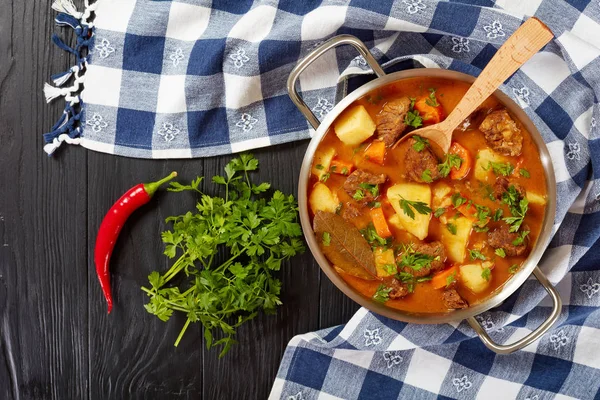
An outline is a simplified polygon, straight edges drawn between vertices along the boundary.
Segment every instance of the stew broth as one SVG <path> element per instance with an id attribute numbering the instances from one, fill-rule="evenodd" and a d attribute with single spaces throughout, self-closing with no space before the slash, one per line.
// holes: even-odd
<path id="1" fill-rule="evenodd" d="M 538 239 L 544 218 L 546 191 L 544 170 L 536 147 L 529 133 L 519 121 L 512 117 L 524 139 L 518 156 L 500 154 L 501 158 L 512 165 L 514 171 L 504 178 L 488 165 L 487 180 L 477 179 L 475 171 L 478 153 L 491 147 L 483 132 L 477 128 L 487 113 L 504 107 L 492 96 L 479 108 L 479 122 L 475 116 L 454 132 L 453 140 L 466 149 L 472 158 L 472 165 L 464 179 L 453 179 L 449 176 L 422 185 L 429 185 L 432 189 L 427 237 L 420 240 L 401 225 L 390 223 L 397 211 L 386 197 L 387 190 L 395 185 L 410 182 L 404 163 L 407 151 L 411 151 L 409 140 L 396 147 L 387 146 L 382 165 L 365 156 L 365 150 L 378 139 L 379 126 L 372 136 L 359 144 L 349 145 L 341 141 L 332 125 L 319 145 L 313 164 L 313 172 L 309 186 L 309 200 L 317 184 L 325 184 L 339 205 L 336 211 L 342 214 L 345 206 L 358 208 L 359 214 L 345 219 L 359 230 L 367 229 L 373 221 L 371 210 L 381 208 L 392 234 L 385 248 L 394 250 L 395 272 L 412 271 L 399 263 L 404 247 L 411 244 L 441 242 L 447 252 L 448 246 L 444 241 L 443 230 L 449 230 L 453 220 L 466 217 L 445 199 L 445 213 L 436 218 L 434 206 L 436 189 L 448 185 L 452 194 L 459 193 L 475 207 L 488 207 L 490 212 L 485 225 L 471 230 L 466 247 L 466 256 L 462 262 L 453 261 L 446 255 L 441 269 L 421 279 L 430 279 L 452 267 L 455 274 L 443 288 L 434 288 L 431 281 L 408 281 L 411 292 L 397 299 L 386 297 L 394 293 L 389 283 L 406 285 L 397 274 L 389 276 L 374 276 L 368 280 L 346 273 L 343 268 L 335 268 L 343 279 L 362 295 L 371 298 L 378 292 L 384 297 L 375 296 L 387 306 L 411 312 L 434 313 L 447 311 L 451 308 L 444 299 L 444 292 L 454 288 L 463 300 L 472 305 L 482 301 L 504 284 L 523 263 Z M 379 114 L 386 103 L 405 97 L 412 98 L 411 110 L 419 99 L 430 99 L 429 104 L 436 104 L 442 118 L 452 110 L 465 93 L 470 85 L 464 82 L 426 78 L 411 78 L 396 82 L 369 94 L 358 100 L 349 107 L 363 106 L 372 120 L 377 122 Z M 509 180 L 510 187 L 526 189 L 528 204 L 527 211 L 517 234 L 525 235 L 526 251 L 518 255 L 501 257 L 501 253 L 490 245 L 489 234 L 509 223 L 502 219 L 495 221 L 491 218 L 501 208 L 504 218 L 512 216 L 511 209 L 503 200 L 494 198 L 493 188 L 499 178 Z M 341 174 L 329 165 L 320 165 L 328 158 L 318 156 L 325 153 L 334 154 L 333 161 L 339 165 L 352 165 L 354 169 L 374 174 L 384 174 L 387 180 L 378 186 L 378 196 L 364 207 L 343 187 L 349 174 Z M 481 267 L 488 282 L 485 288 L 474 291 L 469 288 L 466 274 L 460 266 L 478 263 Z M 311 203 L 312 219 L 321 206 L 315 201 Z M 469 250 L 481 253 L 486 259 L 473 258 Z M 327 245 L 322 237 L 316 237 L 321 246 Z M 484 219 L 478 219 L 474 224 L 483 224 Z M 417 217 L 421 214 L 413 208 Z M 411 126 L 404 133 L 410 132 Z"/>

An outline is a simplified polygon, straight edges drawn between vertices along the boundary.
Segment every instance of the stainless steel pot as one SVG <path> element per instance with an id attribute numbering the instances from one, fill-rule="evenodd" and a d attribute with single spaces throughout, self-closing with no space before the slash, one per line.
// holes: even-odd
<path id="1" fill-rule="evenodd" d="M 358 38 L 348 35 L 339 35 L 324 43 L 301 60 L 291 73 L 287 83 L 287 87 L 290 97 L 316 131 L 309 145 L 301 167 L 298 192 L 300 217 L 305 237 L 311 251 L 321 268 L 333 283 L 344 293 L 362 306 L 374 312 L 399 321 L 424 324 L 437 324 L 460 321 L 466 319 L 486 346 L 493 351 L 500 354 L 507 354 L 523 348 L 538 339 L 547 332 L 556 321 L 561 311 L 562 303 L 556 290 L 537 266 L 549 241 L 555 216 L 556 200 L 556 184 L 553 167 L 548 150 L 538 130 L 520 107 L 506 95 L 499 91 L 494 94 L 523 124 L 530 133 L 539 151 L 544 168 L 548 199 L 546 211 L 540 236 L 530 254 L 520 270 L 499 289 L 486 300 L 469 308 L 445 313 L 412 313 L 390 308 L 365 297 L 358 293 L 339 276 L 320 249 L 312 229 L 307 204 L 307 189 L 313 157 L 317 147 L 338 115 L 356 100 L 376 89 L 405 78 L 420 77 L 443 78 L 471 83 L 476 79 L 471 76 L 453 71 L 427 68 L 415 69 L 386 74 L 370 53 L 368 49 Z M 360 87 L 341 100 L 327 115 L 321 123 L 300 97 L 295 87 L 299 76 L 307 67 L 328 50 L 344 44 L 352 45 L 362 55 L 378 78 Z M 475 316 L 499 305 L 522 285 L 532 273 L 552 298 L 553 306 L 550 316 L 535 330 L 525 337 L 513 343 L 502 345 L 495 342 L 490 338 Z"/>

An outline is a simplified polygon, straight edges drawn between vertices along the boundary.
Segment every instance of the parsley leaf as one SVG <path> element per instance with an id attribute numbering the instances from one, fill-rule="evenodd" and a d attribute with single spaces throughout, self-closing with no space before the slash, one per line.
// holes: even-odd
<path id="1" fill-rule="evenodd" d="M 385 264 L 383 265 L 382 266 L 383 270 L 390 275 L 397 273 L 397 268 L 395 264 Z"/>
<path id="2" fill-rule="evenodd" d="M 431 172 L 429 169 L 425 169 L 422 174 L 421 179 L 424 182 L 429 183 L 433 182 L 433 180 L 431 176 Z"/>
<path id="3" fill-rule="evenodd" d="M 520 232 L 518 237 L 512 242 L 513 245 L 518 246 L 522 244 L 529 233 L 529 231 L 523 231 L 521 232 Z"/>
<path id="4" fill-rule="evenodd" d="M 456 283 L 456 271 L 455 271 L 446 278 L 446 287 L 450 287 L 455 281 Z"/>
<path id="5" fill-rule="evenodd" d="M 418 271 L 425 267 L 429 267 L 436 257 L 429 255 L 421 253 L 415 252 L 404 252 L 399 263 L 401 267 L 408 267 L 416 271 Z"/>
<path id="6" fill-rule="evenodd" d="M 495 254 L 502 258 L 505 258 L 506 256 L 506 254 L 503 248 L 499 248 L 495 250 Z"/>
<path id="7" fill-rule="evenodd" d="M 330 177 L 330 173 L 326 173 L 322 175 L 320 181 L 322 182 L 326 182 Z"/>
<path id="8" fill-rule="evenodd" d="M 446 209 L 444 208 L 439 208 L 435 210 L 434 216 L 437 218 L 438 218 L 446 212 Z"/>
<path id="9" fill-rule="evenodd" d="M 492 218 L 493 221 L 498 221 L 502 218 L 503 214 L 503 210 L 500 208 L 498 208 L 495 212 Z"/>
<path id="10" fill-rule="evenodd" d="M 369 223 L 365 229 L 359 230 L 363 236 L 372 247 L 372 248 L 381 247 L 387 248 L 392 241 L 392 237 L 385 239 L 379 236 L 373 224 Z"/>
<path id="11" fill-rule="evenodd" d="M 471 260 L 475 260 L 478 259 L 483 260 L 485 261 L 487 259 L 484 254 L 479 251 L 480 250 L 472 249 L 468 249 Z"/>
<path id="12" fill-rule="evenodd" d="M 237 328 L 257 316 L 259 312 L 273 313 L 281 302 L 280 298 L 281 282 L 273 275 L 286 260 L 304 251 L 301 228 L 298 219 L 296 199 L 277 190 L 269 196 L 265 193 L 271 186 L 266 183 L 253 186 L 248 173 L 258 168 L 258 161 L 250 154 L 242 154 L 225 165 L 225 176 L 216 176 L 211 180 L 216 184 L 225 186 L 225 197 L 204 195 L 198 188 L 202 178 L 197 178 L 189 185 L 171 184 L 171 191 L 197 191 L 199 195 L 196 211 L 177 216 L 168 217 L 167 222 L 172 223 L 172 228 L 162 234 L 166 255 L 170 258 L 178 257 L 169 270 L 163 273 L 154 270 L 149 276 L 149 287 L 141 287 L 150 299 L 144 306 L 146 310 L 166 322 L 175 313 L 182 313 L 188 317 L 174 345 L 178 344 L 191 323 L 200 322 L 204 328 L 204 336 L 208 348 L 221 346 L 221 357 L 236 343 L 235 337 Z M 213 331 L 219 331 L 222 338 L 213 342 Z"/>
<path id="13" fill-rule="evenodd" d="M 379 194 L 379 186 L 375 184 L 362 183 L 358 186 L 363 189 L 364 189 L 372 194 L 373 197 L 377 197 Z"/>
<path id="14" fill-rule="evenodd" d="M 329 232 L 323 232 L 322 238 L 322 242 L 324 246 L 330 246 L 331 242 L 331 236 Z"/>
<path id="15" fill-rule="evenodd" d="M 428 98 L 425 101 L 426 104 L 432 107 L 438 107 L 439 105 L 439 103 L 438 103 L 435 95 L 436 91 L 434 88 L 429 88 L 430 94 Z"/>
<path id="16" fill-rule="evenodd" d="M 488 281 L 491 279 L 491 269 L 486 267 L 487 268 L 484 268 L 481 274 L 482 278 Z"/>
<path id="17" fill-rule="evenodd" d="M 408 111 L 406 115 L 405 114 L 404 122 L 406 125 L 411 126 L 415 128 L 422 126 L 422 117 L 418 115 L 420 114 L 418 110 L 411 110 L 413 111 Z"/>
<path id="18" fill-rule="evenodd" d="M 468 200 L 459 193 L 454 193 L 451 197 L 451 201 L 454 207 L 457 208 L 466 203 L 467 201 Z"/>
<path id="19" fill-rule="evenodd" d="M 353 196 L 354 199 L 358 201 L 362 200 L 364 197 L 364 193 L 361 189 L 357 189 L 354 195 Z"/>
<path id="20" fill-rule="evenodd" d="M 424 150 L 426 146 L 430 146 L 428 140 L 418 135 L 413 135 L 412 138 L 415 142 L 412 147 L 415 151 L 420 152 Z"/>
<path id="21" fill-rule="evenodd" d="M 511 225 L 509 232 L 517 232 L 519 229 L 523 221 L 528 210 L 528 200 L 525 196 L 519 201 L 517 201 L 518 196 L 515 189 L 512 184 L 508 189 L 503 195 L 503 201 L 508 205 L 512 215 L 511 217 L 504 217 L 503 219 L 507 224 Z"/>
<path id="22" fill-rule="evenodd" d="M 517 272 L 519 268 L 519 266 L 518 264 L 514 264 L 509 267 L 508 272 L 511 274 L 513 274 Z"/>
<path id="23" fill-rule="evenodd" d="M 490 161 L 487 168 L 489 171 L 490 167 L 493 170 L 494 174 L 499 175 L 507 176 L 511 175 L 514 169 L 514 166 L 510 163 L 494 162 Z"/>
<path id="24" fill-rule="evenodd" d="M 524 177 L 525 178 L 530 178 L 530 174 L 528 170 L 523 168 L 522 167 L 519 171 L 520 175 Z"/>
<path id="25" fill-rule="evenodd" d="M 429 214 L 433 211 L 428 207 L 426 203 L 418 201 L 413 201 L 407 200 L 402 197 L 400 201 L 400 206 L 405 214 L 411 219 L 415 219 L 415 214 L 413 209 L 419 213 L 424 215 Z"/>
<path id="26" fill-rule="evenodd" d="M 455 224 L 449 223 L 446 226 L 446 227 L 451 234 L 456 235 L 457 233 L 457 228 Z"/>
<path id="27" fill-rule="evenodd" d="M 446 154 L 446 155 L 443 163 L 438 165 L 438 170 L 443 178 L 448 176 L 452 168 L 459 170 L 464 160 L 459 156 L 455 154 L 450 154 Z"/>
<path id="28" fill-rule="evenodd" d="M 387 288 L 384 284 L 380 284 L 372 298 L 376 301 L 383 303 L 387 302 L 389 299 L 389 294 L 392 290 L 394 288 L 388 287 Z"/>
<path id="29" fill-rule="evenodd" d="M 323 170 L 324 168 L 325 167 L 321 164 L 317 164 L 316 166 L 315 164 L 315 168 L 319 170 Z"/>

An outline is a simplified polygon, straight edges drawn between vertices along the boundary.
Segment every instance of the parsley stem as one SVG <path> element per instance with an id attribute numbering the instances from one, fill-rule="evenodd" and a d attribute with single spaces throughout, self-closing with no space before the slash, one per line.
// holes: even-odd
<path id="1" fill-rule="evenodd" d="M 186 251 L 173 265 L 165 274 L 164 277 L 164 283 L 168 282 L 170 280 L 180 272 L 185 266 L 186 257 L 188 254 Z"/>
<path id="2" fill-rule="evenodd" d="M 181 331 L 179 335 L 174 344 L 175 347 L 177 347 L 183 336 L 189 325 L 191 321 L 189 318 L 188 318 Z"/>

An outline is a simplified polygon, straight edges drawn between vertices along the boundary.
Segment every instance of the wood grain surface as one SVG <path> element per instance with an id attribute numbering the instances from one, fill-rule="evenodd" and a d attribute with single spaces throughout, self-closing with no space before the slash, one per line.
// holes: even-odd
<path id="1" fill-rule="evenodd" d="M 346 322 L 358 307 L 333 286 L 321 272 L 309 252 L 282 268 L 283 305 L 275 316 L 260 316 L 239 329 L 238 343 L 224 359 L 218 360 L 216 351 L 206 351 L 199 327 L 190 328 L 177 349 L 173 345 L 184 319 L 174 318 L 166 324 L 144 311 L 145 296 L 140 289 L 151 270 L 168 268 L 159 236 L 167 216 L 190 210 L 194 204 L 193 195 L 159 193 L 152 202 L 136 212 L 122 233 L 113 256 L 112 277 L 116 306 L 109 317 L 94 271 L 92 256 L 96 232 L 103 216 L 112 203 L 131 186 L 163 176 L 176 169 L 184 181 L 199 175 L 211 176 L 222 170 L 230 156 L 194 160 L 160 161 L 130 159 L 106 155 L 71 146 L 62 147 L 52 159 L 45 156 L 42 137 L 60 115 L 63 105 L 60 99 L 48 106 L 44 101 L 41 89 L 52 73 L 66 70 L 74 60 L 50 42 L 51 33 L 56 32 L 70 44 L 73 40 L 71 32 L 54 26 L 50 0 L 1 0 L 0 5 L 0 193 L 0 399 L 263 399 L 267 398 L 286 344 L 294 335 Z M 261 164 L 260 178 L 272 182 L 274 187 L 295 195 L 300 163 L 307 145 L 306 141 L 254 151 Z"/>

